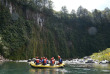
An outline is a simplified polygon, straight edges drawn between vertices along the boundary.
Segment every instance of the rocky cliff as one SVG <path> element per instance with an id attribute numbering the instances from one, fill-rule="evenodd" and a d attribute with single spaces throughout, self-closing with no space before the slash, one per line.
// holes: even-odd
<path id="1" fill-rule="evenodd" d="M 5 0 L 0 0 L 0 54 L 7 58 L 12 59 L 25 59 L 32 58 L 37 56 L 42 57 L 40 56 L 45 56 L 49 58 L 53 57 L 53 55 L 56 59 L 58 54 L 59 55 L 63 58 L 73 58 L 84 57 L 82 56 L 93 54 L 91 53 L 101 51 L 103 50 L 110 46 L 109 42 L 110 40 L 110 28 L 109 30 L 110 24 L 110 11 L 109 9 L 103 10 L 105 11 L 100 11 L 96 9 L 92 12 L 90 12 L 86 9 L 80 6 L 78 9 L 77 13 L 72 13 L 70 14 L 65 11 L 67 11 L 65 7 L 63 7 L 62 11 L 58 12 L 54 11 L 51 7 L 51 1 L 50 3 L 48 2 L 52 0 Z"/>

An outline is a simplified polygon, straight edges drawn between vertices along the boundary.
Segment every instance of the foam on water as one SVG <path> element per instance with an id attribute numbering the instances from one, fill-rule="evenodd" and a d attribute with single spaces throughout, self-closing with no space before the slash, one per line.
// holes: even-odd
<path id="1" fill-rule="evenodd" d="M 104 72 L 110 72 L 110 70 L 101 70 Z"/>
<path id="2" fill-rule="evenodd" d="M 78 69 L 82 69 L 80 68 L 74 68 L 78 70 Z"/>
<path id="3" fill-rule="evenodd" d="M 82 70 L 90 70 L 92 69 L 85 68 Z"/>
<path id="4" fill-rule="evenodd" d="M 70 72 L 64 69 L 56 69 L 56 71 L 61 72 L 65 72 L 63 73 Z"/>
<path id="5" fill-rule="evenodd" d="M 27 60 L 18 60 L 15 62 L 27 62 Z"/>
<path id="6" fill-rule="evenodd" d="M 79 72 L 77 73 L 83 74 L 87 74 L 87 72 Z"/>

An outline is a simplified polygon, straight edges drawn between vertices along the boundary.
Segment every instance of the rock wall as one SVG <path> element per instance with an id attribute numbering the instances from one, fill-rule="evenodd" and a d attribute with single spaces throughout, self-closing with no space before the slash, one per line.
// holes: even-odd
<path id="1" fill-rule="evenodd" d="M 37 13 L 32 11 L 28 9 L 26 9 L 26 19 L 30 20 L 34 20 L 35 21 L 33 22 L 41 27 L 43 27 L 44 23 L 44 18 L 42 14 L 41 13 Z"/>
<path id="2" fill-rule="evenodd" d="M 3 62 L 5 60 L 3 56 L 0 55 L 0 62 Z"/>
<path id="3" fill-rule="evenodd" d="M 12 14 L 13 15 L 13 12 L 14 14 L 17 13 L 18 15 L 20 15 L 20 12 L 22 11 L 23 13 L 22 15 L 24 15 L 26 17 L 27 20 L 31 20 L 34 21 L 35 24 L 40 26 L 40 27 L 43 27 L 44 24 L 44 20 L 45 20 L 44 17 L 42 13 L 39 13 L 31 10 L 32 10 L 26 7 L 25 7 L 26 9 L 23 8 L 23 6 L 20 7 L 20 6 L 19 7 L 16 7 L 17 5 L 15 6 L 14 4 L 7 0 L 0 0 L 1 1 L 1 4 L 5 5 L 7 7 L 9 8 L 10 14 Z M 20 9 L 21 11 L 19 11 Z M 17 10 L 18 10 L 18 11 Z"/>

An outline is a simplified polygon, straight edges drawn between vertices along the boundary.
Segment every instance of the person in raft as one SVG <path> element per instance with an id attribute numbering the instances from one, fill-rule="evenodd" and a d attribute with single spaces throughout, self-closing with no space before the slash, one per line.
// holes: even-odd
<path id="1" fill-rule="evenodd" d="M 43 65 L 46 65 L 47 63 L 47 61 L 45 57 L 44 56 L 42 61 Z"/>
<path id="2" fill-rule="evenodd" d="M 40 62 L 40 58 L 39 60 L 37 56 L 36 58 L 37 59 L 33 62 L 37 64 L 35 65 L 39 65 Z"/>
<path id="3" fill-rule="evenodd" d="M 48 65 L 48 60 L 46 56 L 46 61 Z"/>
<path id="4" fill-rule="evenodd" d="M 50 65 L 53 66 L 55 64 L 55 60 L 53 56 L 51 59 L 51 61 Z"/>
<path id="5" fill-rule="evenodd" d="M 62 64 L 62 59 L 58 54 L 59 63 L 57 64 Z"/>
<path id="6" fill-rule="evenodd" d="M 43 58 L 41 56 L 40 63 L 44 63 L 42 62 L 43 60 Z"/>

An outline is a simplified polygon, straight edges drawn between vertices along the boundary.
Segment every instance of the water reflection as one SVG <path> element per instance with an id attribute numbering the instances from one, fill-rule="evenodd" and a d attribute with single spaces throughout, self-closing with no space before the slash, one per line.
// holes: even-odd
<path id="1" fill-rule="evenodd" d="M 5 62 L 0 62 L 0 67 L 3 63 Z"/>
<path id="2" fill-rule="evenodd" d="M 69 74 L 71 73 L 72 74 L 73 71 L 75 74 L 83 74 L 81 73 L 88 74 L 106 74 L 104 73 L 109 74 L 110 74 L 110 64 L 76 64 L 72 65 L 68 65 L 68 71 L 70 71 Z"/>
<path id="3" fill-rule="evenodd" d="M 32 74 L 65 74 L 67 71 L 64 69 L 48 69 L 50 68 L 44 69 L 38 69 L 30 68 L 29 72 Z"/>
<path id="4" fill-rule="evenodd" d="M 95 66 L 92 64 L 74 64 L 69 66 L 72 66 L 70 67 L 81 68 L 93 68 Z"/>
<path id="5" fill-rule="evenodd" d="M 110 69 L 110 64 L 94 64 L 95 68 L 102 69 Z"/>

